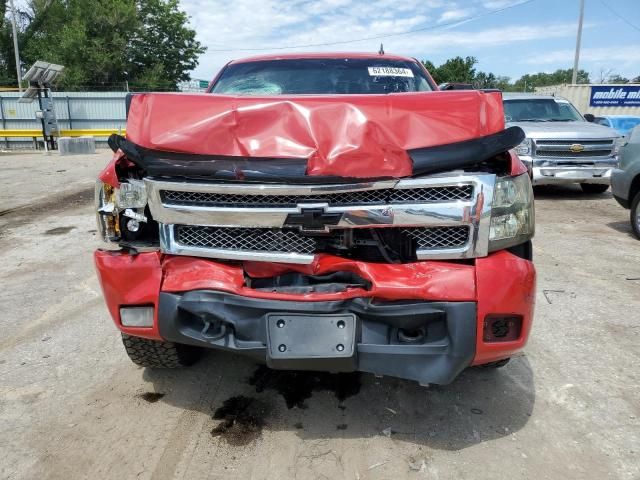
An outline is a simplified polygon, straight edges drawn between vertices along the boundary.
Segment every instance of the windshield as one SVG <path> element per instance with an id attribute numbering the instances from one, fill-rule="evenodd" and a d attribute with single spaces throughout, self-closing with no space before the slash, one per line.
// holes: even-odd
<path id="1" fill-rule="evenodd" d="M 640 117 L 631 117 L 629 118 L 611 118 L 609 119 L 613 128 L 625 134 L 630 132 L 635 126 L 640 125 Z"/>
<path id="2" fill-rule="evenodd" d="M 585 121 L 575 108 L 567 101 L 540 98 L 542 99 L 534 99 L 504 100 L 505 121 L 510 122 L 520 122 L 525 121 L 544 122 L 559 121 L 557 122 Z"/>
<path id="3" fill-rule="evenodd" d="M 313 59 L 290 59 L 259 61 L 232 64 L 226 67 L 212 89 L 212 93 L 235 95 L 280 95 L 303 94 L 384 94 L 402 92 L 416 92 L 433 90 L 424 71 L 417 62 L 374 58 Z"/>

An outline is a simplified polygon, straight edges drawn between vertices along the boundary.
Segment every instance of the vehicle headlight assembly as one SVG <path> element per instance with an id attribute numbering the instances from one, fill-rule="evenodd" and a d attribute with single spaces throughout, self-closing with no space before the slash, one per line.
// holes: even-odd
<path id="1" fill-rule="evenodd" d="M 522 174 L 517 176 L 497 178 L 493 198 L 489 242 L 489 251 L 496 251 L 520 244 L 531 239 L 535 231 L 535 217 L 532 186 L 528 174 Z"/>
<path id="2" fill-rule="evenodd" d="M 97 179 L 95 190 L 95 202 L 97 227 L 104 242 L 119 242 L 123 237 L 121 221 L 121 216 L 131 232 L 137 232 L 140 227 L 140 222 L 147 222 L 147 218 L 137 210 L 144 211 L 147 203 L 146 187 L 143 181 L 134 179 L 129 179 L 120 183 L 118 189 Z"/>
<path id="3" fill-rule="evenodd" d="M 526 156 L 531 155 L 532 149 L 532 143 L 531 139 L 527 138 L 525 138 L 519 145 L 515 147 L 515 150 L 518 155 L 521 155 Z"/>
<path id="4" fill-rule="evenodd" d="M 614 140 L 614 144 L 613 155 L 615 156 L 619 156 L 621 147 L 625 146 L 627 142 L 627 138 L 623 136 L 619 137 Z"/>
<path id="5" fill-rule="evenodd" d="M 144 181 L 135 179 L 129 179 L 125 182 L 121 182 L 120 187 L 117 191 L 116 201 L 118 209 L 135 208 L 144 208 L 147 203 L 147 195 Z"/>

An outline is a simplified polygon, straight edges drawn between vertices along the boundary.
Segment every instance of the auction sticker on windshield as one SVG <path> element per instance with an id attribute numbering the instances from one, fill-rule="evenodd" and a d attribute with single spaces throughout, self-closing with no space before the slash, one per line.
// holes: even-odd
<path id="1" fill-rule="evenodd" d="M 389 76 L 410 77 L 414 77 L 412 70 L 408 68 L 390 67 L 368 67 L 368 71 L 370 76 Z"/>

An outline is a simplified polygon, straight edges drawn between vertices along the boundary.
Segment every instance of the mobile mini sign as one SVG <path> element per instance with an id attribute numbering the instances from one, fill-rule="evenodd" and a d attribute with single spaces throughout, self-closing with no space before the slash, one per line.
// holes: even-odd
<path id="1" fill-rule="evenodd" d="M 634 85 L 632 86 L 595 86 L 591 87 L 590 101 L 589 105 L 593 107 L 607 107 L 611 106 L 628 107 L 640 107 L 640 85 Z"/>

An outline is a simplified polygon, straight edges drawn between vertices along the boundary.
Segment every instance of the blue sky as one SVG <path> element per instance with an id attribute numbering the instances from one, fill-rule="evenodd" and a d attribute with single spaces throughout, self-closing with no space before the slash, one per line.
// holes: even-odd
<path id="1" fill-rule="evenodd" d="M 306 0 L 181 0 L 181 6 L 188 14 L 201 42 L 209 48 L 193 74 L 194 78 L 210 79 L 228 60 L 263 53 L 305 51 L 377 51 L 381 40 L 387 52 L 408 55 L 430 60 L 438 64 L 453 56 L 475 56 L 479 61 L 478 68 L 515 79 L 524 74 L 570 67 L 573 63 L 579 0 L 350 0 L 326 0 L 321 2 Z M 588 71 L 596 82 L 603 73 L 615 73 L 630 77 L 640 76 L 640 0 L 585 0 L 585 14 L 580 67 Z M 347 44 L 275 50 L 280 47 L 334 42 L 400 33 L 417 29 L 424 29 L 415 33 Z M 638 28 L 634 28 L 611 12 L 606 4 Z M 238 49 L 265 48 L 261 51 L 238 51 Z M 507 10 L 495 13 L 490 12 L 510 6 Z"/>

